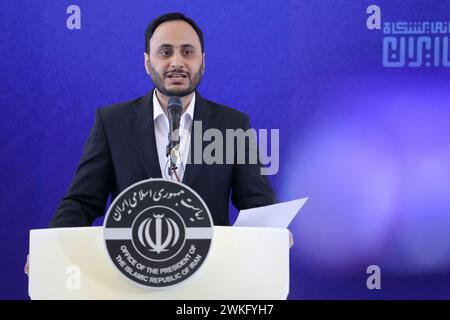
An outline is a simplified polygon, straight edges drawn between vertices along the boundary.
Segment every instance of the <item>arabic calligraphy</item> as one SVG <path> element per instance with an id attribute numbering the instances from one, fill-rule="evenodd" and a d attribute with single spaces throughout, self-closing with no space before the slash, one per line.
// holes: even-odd
<path id="1" fill-rule="evenodd" d="M 388 67 L 419 67 L 423 66 L 428 67 L 450 67 L 449 52 L 450 21 L 437 21 L 407 22 L 401 21 L 399 22 L 385 22 L 383 25 L 383 32 L 385 36 L 383 40 L 383 66 Z"/>

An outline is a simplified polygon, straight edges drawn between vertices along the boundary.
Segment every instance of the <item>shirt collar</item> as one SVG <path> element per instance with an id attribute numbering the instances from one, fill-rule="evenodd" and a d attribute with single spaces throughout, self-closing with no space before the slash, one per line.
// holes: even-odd
<path id="1" fill-rule="evenodd" d="M 153 94 L 153 120 L 156 120 L 158 117 L 163 116 L 167 118 L 162 108 L 156 95 L 156 89 L 154 89 Z M 195 107 L 196 94 L 194 91 L 194 94 L 186 110 L 182 115 L 182 117 L 187 116 L 192 120 L 193 120 L 194 111 Z"/>

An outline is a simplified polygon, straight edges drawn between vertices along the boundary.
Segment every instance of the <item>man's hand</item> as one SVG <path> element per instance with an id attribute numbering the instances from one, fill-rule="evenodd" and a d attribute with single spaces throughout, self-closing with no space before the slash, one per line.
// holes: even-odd
<path id="1" fill-rule="evenodd" d="M 290 248 L 292 247 L 294 243 L 293 236 L 292 232 L 289 230 L 289 248 Z"/>
<path id="2" fill-rule="evenodd" d="M 25 274 L 27 274 L 28 276 L 29 272 L 29 255 L 27 255 L 27 258 L 26 263 L 24 269 Z"/>

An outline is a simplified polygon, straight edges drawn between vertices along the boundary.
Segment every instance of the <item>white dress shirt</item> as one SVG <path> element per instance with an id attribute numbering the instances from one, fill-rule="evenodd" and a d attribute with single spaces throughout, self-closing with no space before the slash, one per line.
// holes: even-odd
<path id="1" fill-rule="evenodd" d="M 162 177 L 165 178 L 176 180 L 175 176 L 170 177 L 168 173 L 169 162 L 169 158 L 166 154 L 166 148 L 168 144 L 169 125 L 169 121 L 160 104 L 156 94 L 156 88 L 153 93 L 153 118 L 155 131 L 155 135 L 159 161 Z M 179 129 L 180 141 L 179 149 L 180 155 L 177 164 L 177 174 L 181 181 L 183 178 L 191 141 L 191 131 L 195 105 L 195 92 L 186 110 L 182 115 L 180 121 L 180 131 Z"/>

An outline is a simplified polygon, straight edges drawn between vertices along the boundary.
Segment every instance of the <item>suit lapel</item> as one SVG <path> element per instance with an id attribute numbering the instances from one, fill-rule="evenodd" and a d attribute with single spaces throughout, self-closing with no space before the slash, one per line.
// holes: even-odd
<path id="1" fill-rule="evenodd" d="M 130 120 L 130 126 L 133 136 L 133 142 L 135 146 L 146 172 L 149 178 L 161 178 L 162 176 L 159 161 L 156 143 L 153 116 L 153 89 L 151 92 L 142 98 L 140 103 L 137 107 L 134 115 Z"/>
<path id="2" fill-rule="evenodd" d="M 191 134 L 191 140 L 188 159 L 190 159 L 190 163 L 187 164 L 186 167 L 182 182 L 187 185 L 192 186 L 201 169 L 203 165 L 203 157 L 201 163 L 202 164 L 194 164 L 194 158 L 193 151 L 195 147 L 194 144 L 198 141 L 201 146 L 202 157 L 205 144 L 202 138 L 205 131 L 211 127 L 211 122 L 210 118 L 215 111 L 206 100 L 204 100 L 196 91 L 196 98 L 194 114 L 194 121 L 192 125 Z M 194 129 L 194 125 L 195 121 L 201 121 L 202 127 L 201 136 L 196 133 Z"/>

